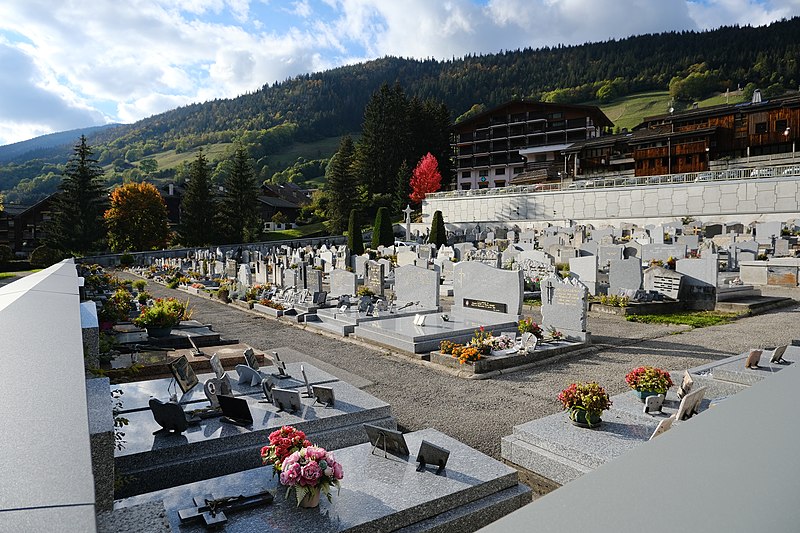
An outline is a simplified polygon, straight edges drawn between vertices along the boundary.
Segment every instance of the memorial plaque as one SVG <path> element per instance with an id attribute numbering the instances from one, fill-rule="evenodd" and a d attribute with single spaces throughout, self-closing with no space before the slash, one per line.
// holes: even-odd
<path id="1" fill-rule="evenodd" d="M 698 412 L 700 404 L 704 398 L 705 387 L 701 387 L 701 388 L 691 391 L 682 399 L 676 414 L 676 420 L 682 421 L 689 418 Z"/>
<path id="2" fill-rule="evenodd" d="M 789 345 L 784 345 L 776 348 L 773 352 L 770 359 L 770 363 L 779 364 L 783 364 L 787 362 L 783 358 L 784 354 Z"/>
<path id="3" fill-rule="evenodd" d="M 650 396 L 645 399 L 645 404 L 643 410 L 644 414 L 648 414 L 656 412 L 661 412 L 663 404 L 665 397 L 662 393 L 654 396 Z"/>
<path id="4" fill-rule="evenodd" d="M 507 306 L 505 303 L 485 301 L 486 300 L 479 300 L 464 298 L 463 301 L 463 307 L 469 308 L 478 309 L 500 313 L 507 313 Z"/>
<path id="5" fill-rule="evenodd" d="M 443 473 L 451 451 L 431 443 L 423 439 L 416 459 L 419 464 L 417 471 L 424 471 L 427 465 L 431 465 L 437 468 L 436 474 L 439 475 Z"/>
<path id="6" fill-rule="evenodd" d="M 745 367 L 749 369 L 754 368 L 759 368 L 760 358 L 764 350 L 758 349 L 751 349 L 746 361 Z"/>
<path id="7" fill-rule="evenodd" d="M 671 417 L 665 419 L 660 422 L 649 439 L 652 440 L 656 437 L 664 433 L 670 429 L 674 420 L 673 416 L 669 416 Z"/>
<path id="8" fill-rule="evenodd" d="M 182 392 L 185 394 L 195 386 L 199 381 L 186 356 L 184 355 L 169 363 L 169 368 Z"/>
<path id="9" fill-rule="evenodd" d="M 678 398 L 681 399 L 689 393 L 694 383 L 694 381 L 691 375 L 688 371 L 685 371 L 683 379 L 681 384 L 678 389 L 677 394 Z"/>
<path id="10" fill-rule="evenodd" d="M 409 451 L 402 433 L 398 431 L 377 426 L 370 424 L 362 424 L 373 447 L 372 452 L 374 455 L 376 449 L 380 449 L 384 451 L 384 457 L 387 453 L 401 457 L 409 457 Z"/>

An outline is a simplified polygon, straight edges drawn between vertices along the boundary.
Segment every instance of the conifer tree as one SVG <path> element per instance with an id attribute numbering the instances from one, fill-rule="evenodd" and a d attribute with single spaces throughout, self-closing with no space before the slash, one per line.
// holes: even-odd
<path id="1" fill-rule="evenodd" d="M 103 172 L 96 159 L 92 158 L 93 152 L 82 134 L 78 144 L 74 145 L 73 153 L 66 165 L 58 193 L 54 200 L 52 211 L 52 217 L 47 226 L 47 243 L 51 248 L 75 255 L 81 255 L 93 250 L 97 250 L 102 244 L 105 233 L 103 217 L 107 200 L 101 181 Z"/>
<path id="2" fill-rule="evenodd" d="M 257 239 L 260 233 L 261 220 L 258 210 L 258 187 L 252 165 L 246 148 L 239 146 L 233 156 L 229 171 L 224 180 L 224 191 L 221 196 L 219 210 L 219 226 L 225 241 L 229 243 L 251 242 Z"/>
<path id="3" fill-rule="evenodd" d="M 442 212 L 438 210 L 434 212 L 432 220 L 431 229 L 428 240 L 429 244 L 434 244 L 437 248 L 447 243 L 446 231 L 445 229 Z"/>
<path id="4" fill-rule="evenodd" d="M 341 138 L 338 151 L 331 159 L 326 170 L 326 186 L 329 203 L 328 215 L 330 232 L 334 235 L 340 235 L 344 230 L 348 215 L 357 205 L 357 183 L 352 164 L 355 150 L 353 142 L 348 134 Z"/>
<path id="5" fill-rule="evenodd" d="M 349 216 L 348 233 L 348 247 L 351 254 L 360 255 L 364 253 L 363 238 L 358 217 L 357 209 L 352 209 Z"/>
<path id="6" fill-rule="evenodd" d="M 216 209 L 208 165 L 208 161 L 200 150 L 195 160 L 191 163 L 185 192 L 181 202 L 180 241 L 184 246 L 199 246 L 212 243 L 216 241 L 215 213 Z"/>
<path id="7" fill-rule="evenodd" d="M 377 212 L 377 213 L 372 234 L 372 249 L 375 250 L 380 246 L 391 246 L 394 242 L 394 236 L 388 208 L 384 207 L 380 207 Z"/>
<path id="8" fill-rule="evenodd" d="M 398 171 L 395 189 L 393 205 L 393 212 L 396 214 L 400 214 L 408 203 L 410 191 L 410 182 L 412 175 L 412 170 L 406 161 L 404 161 Z"/>

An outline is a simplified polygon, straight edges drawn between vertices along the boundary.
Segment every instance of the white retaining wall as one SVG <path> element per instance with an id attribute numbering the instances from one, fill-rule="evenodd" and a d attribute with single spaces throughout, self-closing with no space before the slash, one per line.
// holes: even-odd
<path id="1" fill-rule="evenodd" d="M 727 222 L 784 221 L 800 217 L 800 176 L 763 178 L 728 181 L 634 186 L 603 189 L 512 193 L 499 189 L 490 189 L 441 193 L 423 202 L 423 221 L 429 224 L 435 211 L 441 210 L 446 223 L 456 225 L 462 223 L 501 223 L 516 224 L 523 228 L 549 223 L 575 223 L 599 225 L 631 222 L 640 225 L 659 224 L 690 216 L 699 221 Z"/>

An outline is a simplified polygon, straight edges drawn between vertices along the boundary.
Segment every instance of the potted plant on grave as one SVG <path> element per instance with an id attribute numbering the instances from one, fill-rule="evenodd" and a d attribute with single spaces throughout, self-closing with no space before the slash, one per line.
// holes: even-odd
<path id="1" fill-rule="evenodd" d="M 161 337 L 169 335 L 171 329 L 179 324 L 181 320 L 188 319 L 191 314 L 188 308 L 188 299 L 185 304 L 174 298 L 157 298 L 151 306 L 142 306 L 140 316 L 133 321 L 136 326 L 147 328 L 148 335 L 154 337 Z"/>
<path id="2" fill-rule="evenodd" d="M 548 342 L 558 341 L 563 339 L 564 338 L 564 334 L 556 329 L 553 325 L 548 328 L 548 332 L 549 338 Z"/>
<path id="3" fill-rule="evenodd" d="M 596 428 L 602 423 L 601 416 L 603 411 L 609 409 L 612 403 L 608 394 L 596 381 L 587 383 L 573 383 L 558 394 L 558 399 L 562 404 L 562 408 L 569 411 L 569 417 L 574 426 L 586 428 Z"/>
<path id="4" fill-rule="evenodd" d="M 314 446 L 306 446 L 288 456 L 281 464 L 280 483 L 287 487 L 287 498 L 290 491 L 294 488 L 297 506 L 311 508 L 318 507 L 321 493 L 325 493 L 329 503 L 331 500 L 330 487 L 340 487 L 340 481 L 343 477 L 343 470 L 341 464 L 336 461 L 334 456 L 323 448 Z"/>
<path id="5" fill-rule="evenodd" d="M 649 366 L 642 366 L 631 371 L 626 375 L 625 380 L 640 400 L 644 402 L 647 397 L 666 393 L 669 388 L 674 385 L 668 372 L 662 369 Z"/>

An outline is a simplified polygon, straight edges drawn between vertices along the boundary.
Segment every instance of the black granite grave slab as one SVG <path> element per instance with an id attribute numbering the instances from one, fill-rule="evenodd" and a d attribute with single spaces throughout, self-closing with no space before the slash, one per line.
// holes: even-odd
<path id="1" fill-rule="evenodd" d="M 249 428 L 232 425 L 214 417 L 204 419 L 181 434 L 152 434 L 160 429 L 151 412 L 143 409 L 152 393 L 164 401 L 168 397 L 166 389 L 169 379 L 144 382 L 123 385 L 123 415 L 129 422 L 125 429 L 125 448 L 115 452 L 116 472 L 124 481 L 115 494 L 118 498 L 260 466 L 259 449 L 267 443 L 269 434 L 284 425 L 292 425 L 303 431 L 321 445 L 333 450 L 366 441 L 361 425 L 367 423 L 393 428 L 396 424 L 389 405 L 311 365 L 305 364 L 305 370 L 311 384 L 322 384 L 334 390 L 336 401 L 333 407 L 322 406 L 311 398 L 302 398 L 302 411 L 293 413 L 281 411 L 270 403 L 266 403 L 259 388 L 241 386 L 236 383 L 235 372 L 229 372 L 235 395 L 246 399 L 254 420 L 253 426 Z M 279 387 L 306 391 L 297 362 L 286 367 L 292 378 L 279 381 Z M 185 411 L 208 406 L 201 384 L 186 395 Z M 272 367 L 264 367 L 264 374 L 268 375 Z M 201 381 L 211 375 L 200 375 Z"/>
<path id="2" fill-rule="evenodd" d="M 218 496 L 270 490 L 276 493 L 272 504 L 230 514 L 224 531 L 231 533 L 312 531 L 316 533 L 332 532 L 415 531 L 474 531 L 529 502 L 531 498 L 530 489 L 519 484 L 516 471 L 432 428 L 404 435 L 412 456 L 405 458 L 371 454 L 372 446 L 368 443 L 335 451 L 336 459 L 342 464 L 344 472 L 341 490 L 338 495 L 334 489 L 332 503 L 321 497 L 320 507 L 311 509 L 298 508 L 292 494 L 286 499 L 285 490 L 272 475 L 271 467 L 263 467 L 129 498 L 116 502 L 115 508 L 120 509 L 151 501 L 163 500 L 173 532 L 204 532 L 203 526 L 182 526 L 176 513 L 181 509 L 191 507 L 194 496 L 210 493 Z M 423 439 L 449 450 L 450 455 L 444 475 L 436 475 L 432 469 L 421 472 L 416 471 L 415 457 Z"/>

